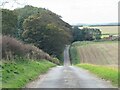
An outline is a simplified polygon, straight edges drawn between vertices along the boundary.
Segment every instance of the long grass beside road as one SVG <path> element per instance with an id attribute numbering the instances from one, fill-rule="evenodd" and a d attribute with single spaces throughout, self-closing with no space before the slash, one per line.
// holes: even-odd
<path id="1" fill-rule="evenodd" d="M 23 58 L 23 60 L 4 61 L 0 64 L 0 68 L 2 68 L 1 73 L 2 71 L 2 88 L 19 88 L 23 87 L 29 82 L 32 80 L 33 80 L 39 76 L 39 75 L 44 73 L 46 72 L 52 67 L 56 66 L 56 65 L 48 61 L 44 60 L 37 61 L 33 60 L 24 60 Z"/>
<path id="2" fill-rule="evenodd" d="M 80 58 L 77 51 L 77 47 L 76 46 L 72 47 L 74 46 L 70 47 L 70 59 L 72 63 L 72 64 L 76 64 L 80 63 Z M 74 58 L 74 59 L 73 60 L 73 58 Z"/>
<path id="3" fill-rule="evenodd" d="M 118 69 L 114 69 L 110 67 L 98 65 L 88 64 L 77 64 L 76 66 L 86 69 L 100 77 L 106 80 L 111 81 L 112 84 L 116 86 L 118 86 L 118 76 L 120 75 L 120 71 L 118 74 Z M 120 87 L 120 82 L 119 85 Z"/>

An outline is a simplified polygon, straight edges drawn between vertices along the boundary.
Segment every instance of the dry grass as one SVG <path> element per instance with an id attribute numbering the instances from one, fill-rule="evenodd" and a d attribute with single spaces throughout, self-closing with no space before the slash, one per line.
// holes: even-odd
<path id="1" fill-rule="evenodd" d="M 25 44 L 22 42 L 17 40 L 17 39 L 7 36 L 3 36 L 2 39 L 2 43 L 0 43 L 1 46 L 2 44 L 2 58 L 4 59 L 8 59 L 6 60 L 10 59 L 8 60 L 15 59 L 17 57 L 22 57 L 23 59 L 23 57 L 31 59 L 43 59 L 52 60 L 52 57 L 48 56 L 50 55 L 44 52 L 38 48 L 34 46 L 29 44 Z"/>

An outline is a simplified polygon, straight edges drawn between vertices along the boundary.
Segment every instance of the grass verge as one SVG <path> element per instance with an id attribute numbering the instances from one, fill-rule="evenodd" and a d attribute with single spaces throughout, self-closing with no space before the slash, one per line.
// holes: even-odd
<path id="1" fill-rule="evenodd" d="M 72 63 L 72 64 L 76 64 L 80 63 L 80 59 L 78 54 L 79 54 L 77 51 L 77 47 L 75 46 L 71 46 L 70 49 L 69 53 L 70 51 L 70 59 Z"/>
<path id="2" fill-rule="evenodd" d="M 118 76 L 120 75 L 120 71 L 118 74 L 118 69 L 114 69 L 110 67 L 102 66 L 98 65 L 86 64 L 77 64 L 76 66 L 86 69 L 100 77 L 106 80 L 112 81 L 111 82 L 112 84 L 116 86 L 118 86 L 119 85 L 120 87 L 120 83 L 118 83 Z"/>
<path id="3" fill-rule="evenodd" d="M 48 61 L 44 60 L 37 61 L 33 60 L 16 60 L 18 61 L 14 60 L 16 61 L 3 61 L 1 65 L 0 64 L 0 68 L 2 68 L 2 88 L 19 88 L 23 87 L 29 82 L 32 80 L 33 80 L 39 76 L 39 75 L 44 73 L 48 71 L 49 69 L 50 68 L 56 66 L 56 65 Z"/>

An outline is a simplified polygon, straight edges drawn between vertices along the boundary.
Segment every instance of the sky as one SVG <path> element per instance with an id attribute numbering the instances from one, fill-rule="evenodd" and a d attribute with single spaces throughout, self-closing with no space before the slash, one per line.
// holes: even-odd
<path id="1" fill-rule="evenodd" d="M 4 6 L 4 8 L 15 9 L 13 8 L 23 7 L 25 5 L 31 5 L 36 7 L 40 7 L 48 9 L 57 14 L 63 17 L 62 18 L 62 19 L 70 24 L 79 24 L 83 23 L 88 24 L 92 24 L 105 23 L 118 22 L 118 4 L 119 0 L 15 0 L 16 1 L 18 2 L 16 3 L 13 2 L 14 0 L 0 0 L 0 3 L 4 2 L 8 1 L 7 2 Z M 18 3 L 20 4 L 17 4 Z"/>

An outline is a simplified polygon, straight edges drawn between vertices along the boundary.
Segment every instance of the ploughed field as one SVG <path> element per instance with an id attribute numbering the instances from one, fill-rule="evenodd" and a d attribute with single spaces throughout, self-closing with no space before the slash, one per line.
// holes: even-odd
<path id="1" fill-rule="evenodd" d="M 112 43 L 112 41 L 110 42 L 77 42 L 75 46 L 78 54 L 78 56 L 80 59 L 80 63 L 87 63 L 92 64 L 103 65 L 107 65 L 116 66 L 118 63 L 118 43 L 114 41 Z"/>

